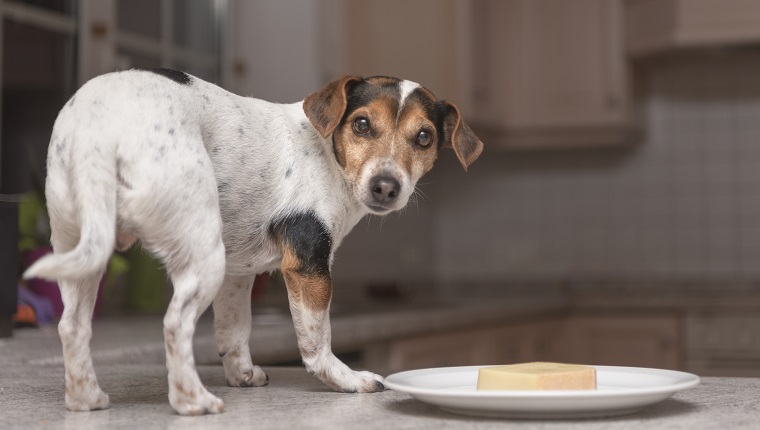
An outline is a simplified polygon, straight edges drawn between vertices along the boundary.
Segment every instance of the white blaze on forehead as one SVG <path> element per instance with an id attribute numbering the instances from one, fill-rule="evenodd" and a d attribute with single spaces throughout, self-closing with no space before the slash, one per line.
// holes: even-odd
<path id="1" fill-rule="evenodd" d="M 418 83 L 407 80 L 403 80 L 399 82 L 400 97 L 399 112 L 400 112 L 404 105 L 406 98 L 416 89 L 420 87 Z"/>

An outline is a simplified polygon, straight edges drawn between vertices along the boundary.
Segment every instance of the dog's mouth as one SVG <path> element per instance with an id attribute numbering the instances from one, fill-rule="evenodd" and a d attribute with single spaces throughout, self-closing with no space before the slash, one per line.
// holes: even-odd
<path id="1" fill-rule="evenodd" d="M 384 206 L 372 204 L 366 204 L 366 205 L 374 214 L 383 215 L 393 210 L 394 209 L 390 208 Z"/>

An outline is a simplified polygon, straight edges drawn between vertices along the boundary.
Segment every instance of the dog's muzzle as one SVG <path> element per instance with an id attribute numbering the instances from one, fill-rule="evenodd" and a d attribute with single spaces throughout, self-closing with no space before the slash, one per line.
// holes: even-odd
<path id="1" fill-rule="evenodd" d="M 372 210 L 376 212 L 384 212 L 393 210 L 397 202 L 401 189 L 401 185 L 399 181 L 393 177 L 379 175 L 371 178 L 370 181 L 371 202 L 366 205 Z"/>

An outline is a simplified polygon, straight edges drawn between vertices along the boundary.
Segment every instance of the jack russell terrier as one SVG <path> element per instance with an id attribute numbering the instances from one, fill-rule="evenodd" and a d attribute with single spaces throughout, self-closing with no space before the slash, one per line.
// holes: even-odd
<path id="1" fill-rule="evenodd" d="M 166 69 L 120 71 L 97 77 L 85 84 L 61 109 L 52 132 L 47 161 L 46 193 L 54 252 L 27 269 L 24 278 L 37 277 L 59 281 L 65 309 L 58 328 L 63 347 L 67 408 L 76 412 L 107 408 L 110 398 L 99 387 L 90 355 L 91 321 L 99 280 L 114 249 L 124 250 L 137 240 L 164 264 L 175 290 L 163 320 L 170 404 L 182 416 L 223 412 L 223 402 L 204 388 L 194 367 L 192 339 L 198 317 L 213 303 L 216 342 L 229 386 L 266 386 L 269 377 L 250 360 L 249 339 L 251 328 L 250 292 L 255 275 L 279 269 L 284 275 L 298 346 L 307 371 L 338 392 L 373 392 L 385 390 L 380 375 L 352 370 L 332 354 L 329 309 L 332 292 L 330 272 L 333 255 L 344 237 L 366 213 L 381 215 L 404 208 L 420 177 L 431 169 L 441 148 L 452 148 L 465 170 L 482 152 L 483 144 L 463 121 L 457 107 L 414 82 L 387 77 L 342 77 L 297 103 L 281 104 L 241 97 L 185 73 Z"/>

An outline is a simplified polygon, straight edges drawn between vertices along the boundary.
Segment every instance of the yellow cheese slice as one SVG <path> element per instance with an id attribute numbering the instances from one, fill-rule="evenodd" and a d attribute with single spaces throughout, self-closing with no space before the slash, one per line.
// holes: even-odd
<path id="1" fill-rule="evenodd" d="M 537 362 L 480 368 L 478 376 L 477 389 L 482 390 L 596 390 L 596 369 L 589 366 L 555 363 Z"/>

